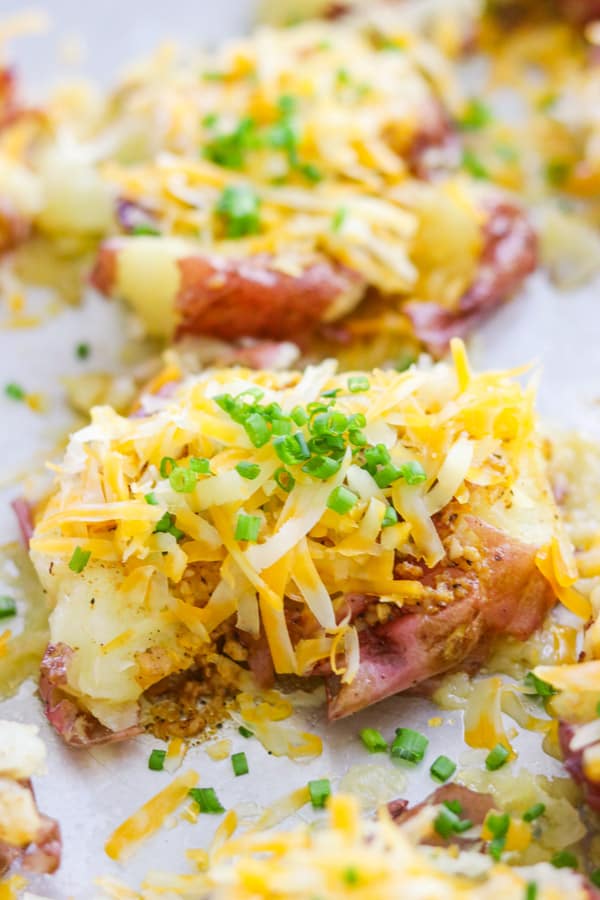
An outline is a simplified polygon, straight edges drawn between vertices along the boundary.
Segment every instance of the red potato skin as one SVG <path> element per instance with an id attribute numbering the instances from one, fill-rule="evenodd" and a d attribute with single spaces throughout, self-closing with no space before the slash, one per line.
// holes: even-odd
<path id="1" fill-rule="evenodd" d="M 451 590 L 455 599 L 438 610 L 406 612 L 401 609 L 388 622 L 359 630 L 360 664 L 357 675 L 350 684 L 343 684 L 338 676 L 330 675 L 326 680 L 329 719 L 333 720 L 345 717 L 397 693 L 410 689 L 435 676 L 469 664 L 476 665 L 484 659 L 490 642 L 494 636 L 502 634 L 525 640 L 540 626 L 555 600 L 551 587 L 535 567 L 536 548 L 522 544 L 475 518 L 468 516 L 468 524 L 478 543 L 484 563 L 476 567 L 461 566 L 445 560 L 419 578 L 425 586 Z"/>
<path id="2" fill-rule="evenodd" d="M 439 356 L 447 351 L 452 336 L 464 337 L 516 292 L 527 276 L 535 270 L 538 260 L 537 237 L 524 211 L 518 206 L 507 201 L 492 205 L 484 230 L 484 244 L 479 272 L 474 283 L 461 299 L 458 310 L 452 311 L 432 302 L 409 302 L 404 308 L 412 323 L 416 335 L 434 355 Z"/>
<path id="3" fill-rule="evenodd" d="M 571 750 L 570 744 L 577 731 L 577 727 L 562 720 L 559 724 L 559 740 L 563 756 L 565 768 L 576 783 L 582 787 L 586 801 L 594 811 L 600 812 L 600 783 L 592 780 L 586 775 L 583 769 L 583 749 L 575 751 Z"/>
<path id="4" fill-rule="evenodd" d="M 40 828 L 34 842 L 24 847 L 15 847 L 5 842 L 0 841 L 0 878 L 15 864 L 19 864 L 23 870 L 37 874 L 53 874 L 60 866 L 62 847 L 60 828 L 57 821 L 42 814 L 40 818 Z M 20 783 L 30 790 L 35 800 L 35 796 L 31 782 L 27 780 Z"/>

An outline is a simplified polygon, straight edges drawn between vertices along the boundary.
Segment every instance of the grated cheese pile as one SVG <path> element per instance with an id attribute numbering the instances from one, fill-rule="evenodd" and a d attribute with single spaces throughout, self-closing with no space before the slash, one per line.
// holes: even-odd
<path id="1" fill-rule="evenodd" d="M 589 896 L 581 876 L 571 870 L 554 868 L 544 863 L 519 870 L 495 863 L 480 854 L 467 851 L 449 851 L 418 846 L 417 842 L 431 832 L 436 807 L 432 807 L 404 826 L 395 825 L 384 810 L 374 822 L 360 818 L 357 803 L 352 797 L 337 795 L 329 802 L 329 823 L 322 828 L 304 826 L 285 832 L 250 831 L 227 840 L 213 852 L 210 866 L 205 874 L 172 876 L 158 872 L 148 877 L 139 894 L 106 879 L 100 883 L 109 896 L 118 900 L 150 900 L 166 894 L 173 897 L 191 896 L 216 900 L 305 900 L 324 896 L 331 900 L 349 897 L 373 900 L 418 900 L 434 897 L 438 900 L 489 900 L 493 898 L 555 900 L 566 896 L 575 900 Z"/>
<path id="2" fill-rule="evenodd" d="M 563 601 L 571 606 L 579 599 L 570 588 L 574 567 L 549 488 L 536 427 L 533 387 L 523 388 L 511 372 L 471 373 L 462 343 L 454 342 L 454 364 L 338 376 L 332 360 L 298 373 L 255 372 L 244 369 L 209 370 L 183 379 L 174 362 L 144 395 L 135 414 L 127 419 L 106 406 L 93 409 L 91 424 L 72 436 L 63 462 L 56 467 L 57 487 L 39 511 L 31 548 L 32 560 L 54 608 L 50 618 L 50 642 L 72 647 L 66 689 L 113 731 L 134 723 L 139 696 L 166 675 L 190 668 L 199 655 L 216 658 L 210 635 L 229 635 L 232 657 L 242 663 L 246 656 L 233 627 L 250 641 L 264 631 L 276 673 L 305 674 L 320 660 L 328 660 L 346 683 L 353 679 L 359 663 L 358 634 L 348 619 L 344 594 L 352 591 L 378 595 L 377 616 L 383 622 L 393 607 L 440 602 L 421 582 L 395 575 L 396 560 L 409 557 L 433 567 L 450 552 L 458 556 L 468 551 L 453 543 L 447 551 L 432 518 L 452 503 L 539 550 L 538 566 Z"/>

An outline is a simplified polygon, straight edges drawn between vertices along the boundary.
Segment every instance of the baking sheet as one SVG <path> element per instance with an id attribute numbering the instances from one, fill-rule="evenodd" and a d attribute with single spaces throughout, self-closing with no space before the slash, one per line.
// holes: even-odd
<path id="1" fill-rule="evenodd" d="M 35 781 L 41 809 L 60 820 L 63 836 L 63 863 L 57 875 L 30 881 L 30 889 L 51 898 L 85 900 L 101 893 L 92 885 L 97 876 L 110 875 L 137 886 L 150 869 L 187 872 L 186 848 L 206 847 L 222 817 L 203 815 L 196 824 L 185 823 L 159 831 L 125 867 L 112 863 L 103 852 L 103 844 L 116 825 L 169 782 L 172 776 L 147 770 L 148 754 L 159 743 L 150 736 L 137 737 L 130 744 L 76 751 L 67 750 L 43 718 L 33 683 L 26 683 L 15 698 L 0 704 L 0 717 L 38 724 L 48 747 L 48 775 Z M 433 729 L 427 721 L 440 710 L 423 700 L 398 696 L 346 721 L 325 727 L 321 709 L 307 709 L 298 716 L 325 738 L 323 755 L 306 765 L 268 756 L 257 740 L 243 740 L 232 726 L 225 726 L 219 736 L 233 738 L 234 749 L 246 751 L 251 774 L 235 779 L 229 759 L 214 763 L 201 745 L 191 747 L 181 770 L 196 769 L 202 786 L 214 786 L 223 805 L 248 817 L 313 778 L 330 777 L 335 789 L 351 767 L 373 764 L 395 774 L 395 784 L 377 788 L 377 771 L 371 774 L 374 804 L 398 796 L 419 800 L 433 789 L 427 766 L 442 751 L 460 761 L 465 755 L 460 713 L 441 713 L 442 725 Z M 549 421 L 600 435 L 600 282 L 564 294 L 553 288 L 542 274 L 536 274 L 519 297 L 499 312 L 471 342 L 471 357 L 476 366 L 505 367 L 533 360 L 542 368 L 539 408 Z M 64 404 L 60 376 L 98 369 L 116 370 L 130 323 L 120 306 L 90 294 L 81 308 L 65 310 L 38 329 L 0 332 L 0 367 L 3 383 L 14 381 L 44 393 L 50 407 L 43 417 L 0 395 L 1 451 L 5 472 L 23 471 L 40 462 L 73 417 Z M 49 35 L 20 42 L 15 49 L 16 60 L 29 70 L 34 89 L 56 74 L 60 36 L 79 31 L 89 43 L 89 56 L 81 69 L 99 77 L 168 36 L 212 41 L 246 27 L 252 4 L 235 0 L 160 3 L 147 0 L 86 4 L 69 0 L 54 0 L 48 5 L 55 22 Z M 416 769 L 394 765 L 388 758 L 368 756 L 357 737 L 360 728 L 374 726 L 389 735 L 402 724 L 424 731 L 431 740 L 426 762 Z M 525 733 L 516 740 L 520 763 L 535 773 L 561 774 L 561 766 L 541 752 L 539 735 Z M 1 543 L 17 538 L 17 529 L 7 504 L 16 489 L 8 487 L 0 495 Z M 80 340 L 91 343 L 92 355 L 85 364 L 75 359 L 74 348 Z M 0 1 L 0 15 L 23 8 L 21 4 Z"/>

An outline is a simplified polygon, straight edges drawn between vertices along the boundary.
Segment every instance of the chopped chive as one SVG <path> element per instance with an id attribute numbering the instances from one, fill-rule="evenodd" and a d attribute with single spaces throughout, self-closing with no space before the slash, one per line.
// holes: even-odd
<path id="1" fill-rule="evenodd" d="M 234 773 L 237 776 L 248 774 L 249 770 L 247 758 L 245 752 L 238 752 L 232 755 L 231 760 Z"/>
<path id="2" fill-rule="evenodd" d="M 443 803 L 434 822 L 434 829 L 442 838 L 446 839 L 455 834 L 460 834 L 468 830 L 474 825 L 470 819 L 460 819 L 461 807 L 458 812 L 451 808 L 451 803 Z"/>
<path id="3" fill-rule="evenodd" d="M 169 477 L 170 473 L 177 468 L 177 464 L 175 460 L 171 457 L 163 457 L 160 462 L 159 469 L 161 477 L 165 478 Z"/>
<path id="4" fill-rule="evenodd" d="M 398 522 L 398 514 L 394 507 L 388 505 L 385 511 L 382 521 L 381 527 L 386 528 L 392 526 Z"/>
<path id="5" fill-rule="evenodd" d="M 365 464 L 364 468 L 372 475 L 374 475 L 378 465 L 382 464 L 383 465 L 389 463 L 391 459 L 389 452 L 385 446 L 381 443 L 366 449 L 364 453 L 365 459 Z"/>
<path id="6" fill-rule="evenodd" d="M 479 130 L 492 122 L 494 117 L 489 107 L 482 102 L 479 98 L 471 98 L 468 103 L 462 116 L 458 121 L 459 126 L 464 130 Z"/>
<path id="7" fill-rule="evenodd" d="M 220 813 L 225 811 L 217 796 L 214 788 L 210 787 L 206 788 L 191 788 L 188 793 L 191 797 L 198 805 L 202 813 Z"/>
<path id="8" fill-rule="evenodd" d="M 554 187 L 559 188 L 563 186 L 568 179 L 572 167 L 570 163 L 563 160 L 555 159 L 548 162 L 545 167 L 545 177 L 547 182 Z"/>
<path id="9" fill-rule="evenodd" d="M 299 163 L 294 167 L 312 183 L 317 183 L 322 180 L 323 176 L 320 170 L 312 163 Z"/>
<path id="10" fill-rule="evenodd" d="M 254 736 L 254 732 L 253 732 L 244 726 L 239 726 L 238 731 L 241 736 L 247 739 L 252 737 Z"/>
<path id="11" fill-rule="evenodd" d="M 567 868 L 578 869 L 578 859 L 574 854 L 565 850 L 555 852 L 550 861 L 551 865 L 557 868 Z"/>
<path id="12" fill-rule="evenodd" d="M 318 456 L 314 456 L 305 463 L 302 467 L 302 471 L 314 477 L 324 481 L 327 480 L 338 472 L 341 466 L 341 462 L 330 457 Z"/>
<path id="13" fill-rule="evenodd" d="M 543 815 L 546 809 L 545 804 L 540 802 L 533 805 L 527 810 L 524 812 L 522 817 L 524 821 L 531 822 Z"/>
<path id="14" fill-rule="evenodd" d="M 5 392 L 6 396 L 13 400 L 17 401 L 21 401 L 25 399 L 26 393 L 24 389 L 19 385 L 15 383 L 8 383 L 5 387 Z"/>
<path id="15" fill-rule="evenodd" d="M 319 779 L 310 781 L 308 783 L 309 792 L 312 805 L 314 809 L 321 809 L 325 807 L 327 801 L 331 794 L 331 787 L 329 779 Z"/>
<path id="16" fill-rule="evenodd" d="M 383 489 L 389 486 L 402 477 L 402 470 L 390 462 L 381 467 L 374 475 L 374 478 L 378 486 Z"/>
<path id="17" fill-rule="evenodd" d="M 177 467 L 171 471 L 169 478 L 169 482 L 172 489 L 179 493 L 191 493 L 195 489 L 197 482 L 196 474 L 189 468 L 185 468 Z"/>
<path id="18" fill-rule="evenodd" d="M 347 217 L 348 212 L 346 207 L 341 207 L 336 210 L 333 216 L 331 226 L 332 231 L 336 233 L 342 229 Z"/>
<path id="19" fill-rule="evenodd" d="M 593 885 L 600 888 L 600 867 L 591 872 L 589 879 Z"/>
<path id="20" fill-rule="evenodd" d="M 378 730 L 371 728 L 365 728 L 360 731 L 360 737 L 367 750 L 371 753 L 383 752 L 387 752 L 388 748 L 388 744 L 384 737 Z"/>
<path id="21" fill-rule="evenodd" d="M 510 756 L 510 751 L 502 744 L 498 743 L 488 754 L 485 761 L 486 768 L 490 771 L 494 771 L 502 767 L 508 760 Z"/>
<path id="22" fill-rule="evenodd" d="M 463 150 L 462 165 L 465 170 L 476 179 L 489 179 L 489 172 L 476 155 L 469 149 Z"/>
<path id="23" fill-rule="evenodd" d="M 149 223 L 138 223 L 132 227 L 131 234 L 135 236 L 160 236 L 161 234 L 160 230 L 155 226 Z"/>
<path id="24" fill-rule="evenodd" d="M 0 595 L 0 619 L 8 618 L 16 615 L 17 609 L 16 601 L 10 595 Z"/>
<path id="25" fill-rule="evenodd" d="M 154 529 L 154 533 L 166 533 L 170 534 L 179 540 L 185 536 L 185 533 L 175 525 L 175 516 L 166 511 L 156 524 Z"/>
<path id="26" fill-rule="evenodd" d="M 458 800 L 447 800 L 449 801 L 444 801 L 444 805 L 458 816 L 462 814 L 463 810 L 462 805 Z"/>
<path id="27" fill-rule="evenodd" d="M 495 861 L 499 861 L 504 850 L 507 836 L 510 825 L 510 816 L 506 813 L 499 814 L 489 813 L 485 820 L 485 824 L 493 837 L 489 847 L 490 854 Z"/>
<path id="28" fill-rule="evenodd" d="M 242 513 L 240 513 L 237 520 L 235 534 L 235 539 L 241 541 L 257 542 L 262 522 L 261 518 L 257 516 L 253 516 Z"/>
<path id="29" fill-rule="evenodd" d="M 261 200 L 257 193 L 248 185 L 228 185 L 223 191 L 216 205 L 216 212 L 224 219 L 226 237 L 236 239 L 253 234 L 257 234 L 260 230 L 260 212 Z"/>
<path id="30" fill-rule="evenodd" d="M 82 360 L 86 360 L 90 355 L 91 351 L 90 344 L 82 342 L 77 344 L 75 352 L 78 359 Z"/>
<path id="31" fill-rule="evenodd" d="M 400 469 L 402 476 L 408 485 L 414 485 L 422 483 L 427 480 L 427 475 L 421 463 L 415 460 L 411 460 L 401 465 Z"/>
<path id="32" fill-rule="evenodd" d="M 538 887 L 536 882 L 528 882 L 526 886 L 525 895 L 524 900 L 537 900 L 538 891 Z"/>
<path id="33" fill-rule="evenodd" d="M 311 454 L 303 434 L 297 431 L 294 435 L 280 436 L 273 439 L 273 446 L 276 453 L 283 463 L 287 465 L 294 465 L 301 461 L 309 459 Z"/>
<path id="34" fill-rule="evenodd" d="M 159 749 L 153 749 L 148 760 L 148 769 L 155 771 L 162 771 L 164 768 L 164 763 L 167 751 Z"/>
<path id="35" fill-rule="evenodd" d="M 430 768 L 430 773 L 433 778 L 441 782 L 445 782 L 453 776 L 457 767 L 455 763 L 445 755 L 440 755 L 432 764 Z"/>
<path id="36" fill-rule="evenodd" d="M 348 388 L 350 392 L 355 393 L 368 391 L 370 387 L 369 379 L 364 375 L 359 375 L 355 376 L 348 377 Z"/>
<path id="37" fill-rule="evenodd" d="M 401 373 L 405 371 L 412 365 L 417 361 L 417 355 L 412 352 L 406 352 L 397 358 L 394 368 L 396 371 Z"/>
<path id="38" fill-rule="evenodd" d="M 291 492 L 295 485 L 296 481 L 292 474 L 284 467 L 279 467 L 274 473 L 273 477 L 279 487 L 287 493 Z"/>
<path id="39" fill-rule="evenodd" d="M 158 500 L 154 492 L 149 492 L 144 495 L 144 498 L 147 504 L 152 505 L 158 505 Z"/>
<path id="40" fill-rule="evenodd" d="M 359 870 L 354 866 L 350 866 L 345 868 L 342 874 L 343 881 L 349 886 L 353 886 L 358 884 L 360 880 Z"/>
<path id="41" fill-rule="evenodd" d="M 204 128 L 208 128 L 208 129 L 212 128 L 217 124 L 218 120 L 218 116 L 215 112 L 206 114 L 202 120 L 202 124 Z"/>
<path id="42" fill-rule="evenodd" d="M 305 409 L 300 406 L 297 406 L 291 411 L 290 416 L 296 425 L 300 427 L 307 423 L 309 418 L 308 414 Z"/>
<path id="43" fill-rule="evenodd" d="M 189 459 L 189 467 L 191 471 L 197 474 L 210 474 L 210 460 L 206 458 L 199 458 L 193 457 Z"/>
<path id="44" fill-rule="evenodd" d="M 596 705 L 596 713 L 599 717 L 600 715 L 600 700 Z"/>
<path id="45" fill-rule="evenodd" d="M 68 565 L 71 570 L 76 573 L 81 573 L 86 566 L 91 556 L 91 551 L 84 551 L 78 545 L 73 552 L 71 559 Z"/>
<path id="46" fill-rule="evenodd" d="M 335 388 L 337 389 L 330 389 L 326 391 L 323 391 L 321 395 L 322 396 L 326 398 L 335 398 L 341 393 L 341 389 L 339 388 Z"/>
<path id="47" fill-rule="evenodd" d="M 245 461 L 242 461 L 235 466 L 236 471 L 244 478 L 248 480 L 255 480 L 259 475 L 261 470 L 259 465 Z"/>
<path id="48" fill-rule="evenodd" d="M 357 495 L 343 485 L 340 485 L 331 492 L 327 501 L 327 507 L 340 515 L 344 515 L 354 507 L 358 501 Z"/>
<path id="49" fill-rule="evenodd" d="M 533 689 L 536 695 L 543 698 L 548 698 L 559 692 L 550 684 L 537 676 L 532 672 L 528 672 L 524 679 L 524 684 L 525 686 Z"/>
<path id="50" fill-rule="evenodd" d="M 265 418 L 259 413 L 251 413 L 242 424 L 250 440 L 255 447 L 260 448 L 269 441 L 271 436 Z"/>
<path id="51" fill-rule="evenodd" d="M 391 758 L 402 759 L 412 763 L 417 763 L 422 761 L 429 743 L 428 739 L 423 735 L 418 732 L 408 728 L 398 728 L 394 739 L 391 746 Z"/>

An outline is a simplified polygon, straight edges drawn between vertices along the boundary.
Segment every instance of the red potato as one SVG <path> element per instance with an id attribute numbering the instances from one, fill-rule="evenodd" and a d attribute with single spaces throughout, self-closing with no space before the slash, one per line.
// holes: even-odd
<path id="1" fill-rule="evenodd" d="M 399 610 L 388 622 L 360 630 L 360 667 L 351 684 L 343 684 L 337 676 L 330 675 L 327 684 L 329 718 L 333 720 L 347 716 L 388 697 L 411 688 L 432 677 L 464 665 L 485 653 L 486 646 L 495 635 L 505 634 L 525 641 L 540 625 L 556 600 L 552 590 L 537 568 L 535 562 L 536 550 L 471 517 L 466 517 L 470 530 L 475 537 L 483 562 L 470 567 L 463 561 L 455 565 L 446 559 L 433 569 L 425 572 L 420 581 L 438 592 L 451 591 L 455 598 L 450 604 L 428 612 Z"/>
<path id="2" fill-rule="evenodd" d="M 37 874 L 53 874 L 60 866 L 62 847 L 60 829 L 57 821 L 44 815 L 40 815 L 40 826 L 38 834 L 33 842 L 24 847 L 15 847 L 3 841 L 0 841 L 0 876 L 6 873 L 12 865 L 19 864 L 25 871 Z M 20 783 L 34 795 L 30 780 Z"/>
<path id="3" fill-rule="evenodd" d="M 585 774 L 583 763 L 584 748 L 572 750 L 571 743 L 578 730 L 578 726 L 562 721 L 559 726 L 559 740 L 563 755 L 565 768 L 577 784 L 582 787 L 586 801 L 595 812 L 600 812 L 600 782 L 594 780 Z"/>
<path id="4" fill-rule="evenodd" d="M 230 341 L 246 337 L 262 340 L 306 342 L 312 333 L 353 313 L 369 287 L 359 274 L 324 256 L 306 264 L 296 276 L 277 270 L 266 255 L 237 259 L 192 255 L 177 242 L 137 237 L 106 242 L 100 249 L 92 276 L 92 284 L 106 296 L 121 296 L 141 313 L 150 332 L 162 336 L 203 335 Z M 484 228 L 484 245 L 477 279 L 463 297 L 456 312 L 433 303 L 412 301 L 403 307 L 412 322 L 416 336 L 436 355 L 446 351 L 451 336 L 464 335 L 515 292 L 537 264 L 536 237 L 522 209 L 506 200 L 492 205 Z"/>

